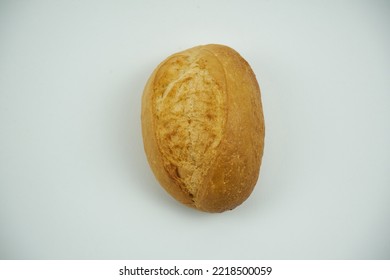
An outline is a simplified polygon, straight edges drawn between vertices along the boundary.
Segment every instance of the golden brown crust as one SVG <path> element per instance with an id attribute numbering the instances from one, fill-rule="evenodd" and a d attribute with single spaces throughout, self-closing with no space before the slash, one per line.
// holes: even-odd
<path id="1" fill-rule="evenodd" d="M 177 200 L 189 206 L 208 212 L 220 212 L 234 208 L 246 200 L 251 193 L 257 181 L 264 145 L 264 122 L 259 87 L 254 74 L 249 65 L 237 52 L 228 47 L 220 45 L 207 45 L 193 48 L 170 56 L 159 65 L 149 79 L 144 91 L 142 102 L 142 128 L 145 151 L 150 165 L 156 177 L 163 187 Z"/>

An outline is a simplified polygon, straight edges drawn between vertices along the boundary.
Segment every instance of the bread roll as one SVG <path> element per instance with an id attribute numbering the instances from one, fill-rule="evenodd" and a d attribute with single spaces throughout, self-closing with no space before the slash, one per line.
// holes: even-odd
<path id="1" fill-rule="evenodd" d="M 188 206 L 207 212 L 221 212 L 235 208 L 249 197 L 257 181 L 263 153 L 265 128 L 259 86 L 251 67 L 236 51 L 226 46 L 213 44 L 211 45 L 199 46 L 174 54 L 166 59 L 154 70 L 145 87 L 142 99 L 142 128 L 144 147 L 148 161 L 155 176 L 160 183 L 175 199 Z"/>

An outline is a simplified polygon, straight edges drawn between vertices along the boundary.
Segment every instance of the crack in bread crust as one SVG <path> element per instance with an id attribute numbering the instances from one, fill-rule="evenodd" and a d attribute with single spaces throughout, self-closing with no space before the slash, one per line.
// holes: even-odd
<path id="1" fill-rule="evenodd" d="M 197 52 L 187 56 L 179 55 L 169 58 L 161 67 L 156 77 L 154 89 L 153 108 L 155 114 L 156 136 L 160 151 L 163 155 L 164 167 L 169 174 L 178 184 L 186 192 L 195 200 L 197 191 L 201 185 L 204 177 L 216 155 L 217 148 L 221 141 L 226 120 L 226 94 L 207 68 L 207 59 Z"/>

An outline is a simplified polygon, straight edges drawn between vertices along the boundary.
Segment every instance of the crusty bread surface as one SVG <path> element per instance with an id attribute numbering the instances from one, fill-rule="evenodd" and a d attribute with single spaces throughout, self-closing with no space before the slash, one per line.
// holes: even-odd
<path id="1" fill-rule="evenodd" d="M 141 117 L 144 146 L 148 161 L 155 176 L 162 186 L 176 199 L 186 205 L 208 212 L 221 212 L 235 208 L 248 198 L 257 182 L 263 152 L 265 128 L 259 87 L 255 75 L 247 62 L 234 50 L 226 46 L 211 44 L 192 48 L 175 54 L 167 58 L 154 70 L 145 87 L 142 99 L 142 112 Z"/>

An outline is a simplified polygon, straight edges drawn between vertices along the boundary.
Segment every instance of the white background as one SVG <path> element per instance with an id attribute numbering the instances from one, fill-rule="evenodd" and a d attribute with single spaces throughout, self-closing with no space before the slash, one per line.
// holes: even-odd
<path id="1" fill-rule="evenodd" d="M 387 1 L 96 1 L 4 1 L 0 2 L 0 259 L 329 259 L 390 259 L 390 5 Z M 147 79 L 158 63 L 170 54 L 198 44 L 221 43 L 233 47 L 251 64 L 260 84 L 266 124 L 266 144 L 260 178 L 252 196 L 237 209 L 221 214 L 204 213 L 182 206 L 165 193 L 155 180 L 144 155 L 140 121 L 141 95 Z"/>

